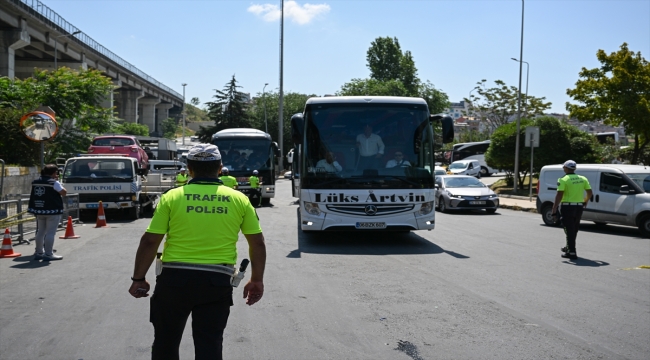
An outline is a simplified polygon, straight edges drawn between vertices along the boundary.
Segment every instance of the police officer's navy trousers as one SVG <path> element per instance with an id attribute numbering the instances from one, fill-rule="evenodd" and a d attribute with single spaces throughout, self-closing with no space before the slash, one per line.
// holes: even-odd
<path id="1" fill-rule="evenodd" d="M 561 219 L 564 229 L 566 235 L 567 247 L 570 252 L 576 252 L 576 240 L 581 218 L 583 211 L 583 205 L 570 205 L 562 204 L 560 211 L 561 215 Z"/>
<path id="2" fill-rule="evenodd" d="M 150 320 L 154 327 L 154 341 L 152 349 L 152 359 L 179 359 L 179 347 L 188 316 L 192 313 L 192 332 L 195 350 L 195 359 L 222 359 L 222 350 L 223 334 L 230 312 L 230 308 L 233 304 L 232 297 L 233 289 L 230 283 L 230 276 L 224 274 L 207 271 L 165 268 L 157 278 L 154 292 L 150 301 Z"/>

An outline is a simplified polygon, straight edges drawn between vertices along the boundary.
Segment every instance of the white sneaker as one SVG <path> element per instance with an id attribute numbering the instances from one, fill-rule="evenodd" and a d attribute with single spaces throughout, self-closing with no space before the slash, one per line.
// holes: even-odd
<path id="1" fill-rule="evenodd" d="M 54 254 L 49 255 L 45 254 L 44 256 L 43 254 L 42 260 L 45 261 L 59 260 L 63 259 L 63 256 L 58 255 Z"/>

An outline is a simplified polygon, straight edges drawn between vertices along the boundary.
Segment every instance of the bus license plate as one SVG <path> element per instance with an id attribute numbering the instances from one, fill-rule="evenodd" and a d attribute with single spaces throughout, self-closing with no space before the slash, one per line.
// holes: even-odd
<path id="1" fill-rule="evenodd" d="M 386 223 L 384 222 L 357 222 L 355 226 L 358 229 L 385 229 L 386 227 Z"/>
<path id="2" fill-rule="evenodd" d="M 472 205 L 484 205 L 487 203 L 484 201 L 470 201 L 469 203 Z"/>

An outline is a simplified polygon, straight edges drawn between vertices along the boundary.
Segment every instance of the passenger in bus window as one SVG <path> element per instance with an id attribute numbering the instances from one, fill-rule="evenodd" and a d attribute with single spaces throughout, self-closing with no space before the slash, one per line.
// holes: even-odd
<path id="1" fill-rule="evenodd" d="M 404 156 L 402 151 L 396 151 L 394 155 L 394 159 L 389 160 L 386 164 L 386 168 L 403 167 L 410 167 L 411 165 L 409 161 L 404 159 Z"/>
<path id="2" fill-rule="evenodd" d="M 359 158 L 358 169 L 377 169 L 380 165 L 380 160 L 383 156 L 385 146 L 380 136 L 373 133 L 373 127 L 368 123 L 364 128 L 364 133 L 358 135 L 356 139 L 357 145 L 359 149 Z"/>
<path id="3" fill-rule="evenodd" d="M 326 159 L 321 159 L 316 165 L 317 172 L 323 172 L 334 173 L 342 171 L 342 166 L 337 162 L 335 157 L 332 152 L 326 152 Z"/>

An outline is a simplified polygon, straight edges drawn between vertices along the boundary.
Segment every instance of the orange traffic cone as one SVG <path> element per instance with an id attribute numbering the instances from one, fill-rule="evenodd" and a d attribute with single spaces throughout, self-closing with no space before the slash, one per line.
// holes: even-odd
<path id="1" fill-rule="evenodd" d="M 76 239 L 81 237 L 76 235 L 75 234 L 73 228 L 72 219 L 72 218 L 73 217 L 69 216 L 67 221 L 67 225 L 65 234 L 66 235 L 58 237 L 61 239 Z"/>
<path id="2" fill-rule="evenodd" d="M 15 253 L 13 250 L 11 237 L 9 228 L 6 228 L 4 236 L 0 250 L 0 258 L 7 257 L 7 258 L 11 258 L 21 256 L 21 253 Z"/>
<path id="3" fill-rule="evenodd" d="M 108 227 L 107 224 L 105 215 L 102 201 L 99 201 L 98 213 L 97 220 L 95 228 L 106 227 Z"/>

